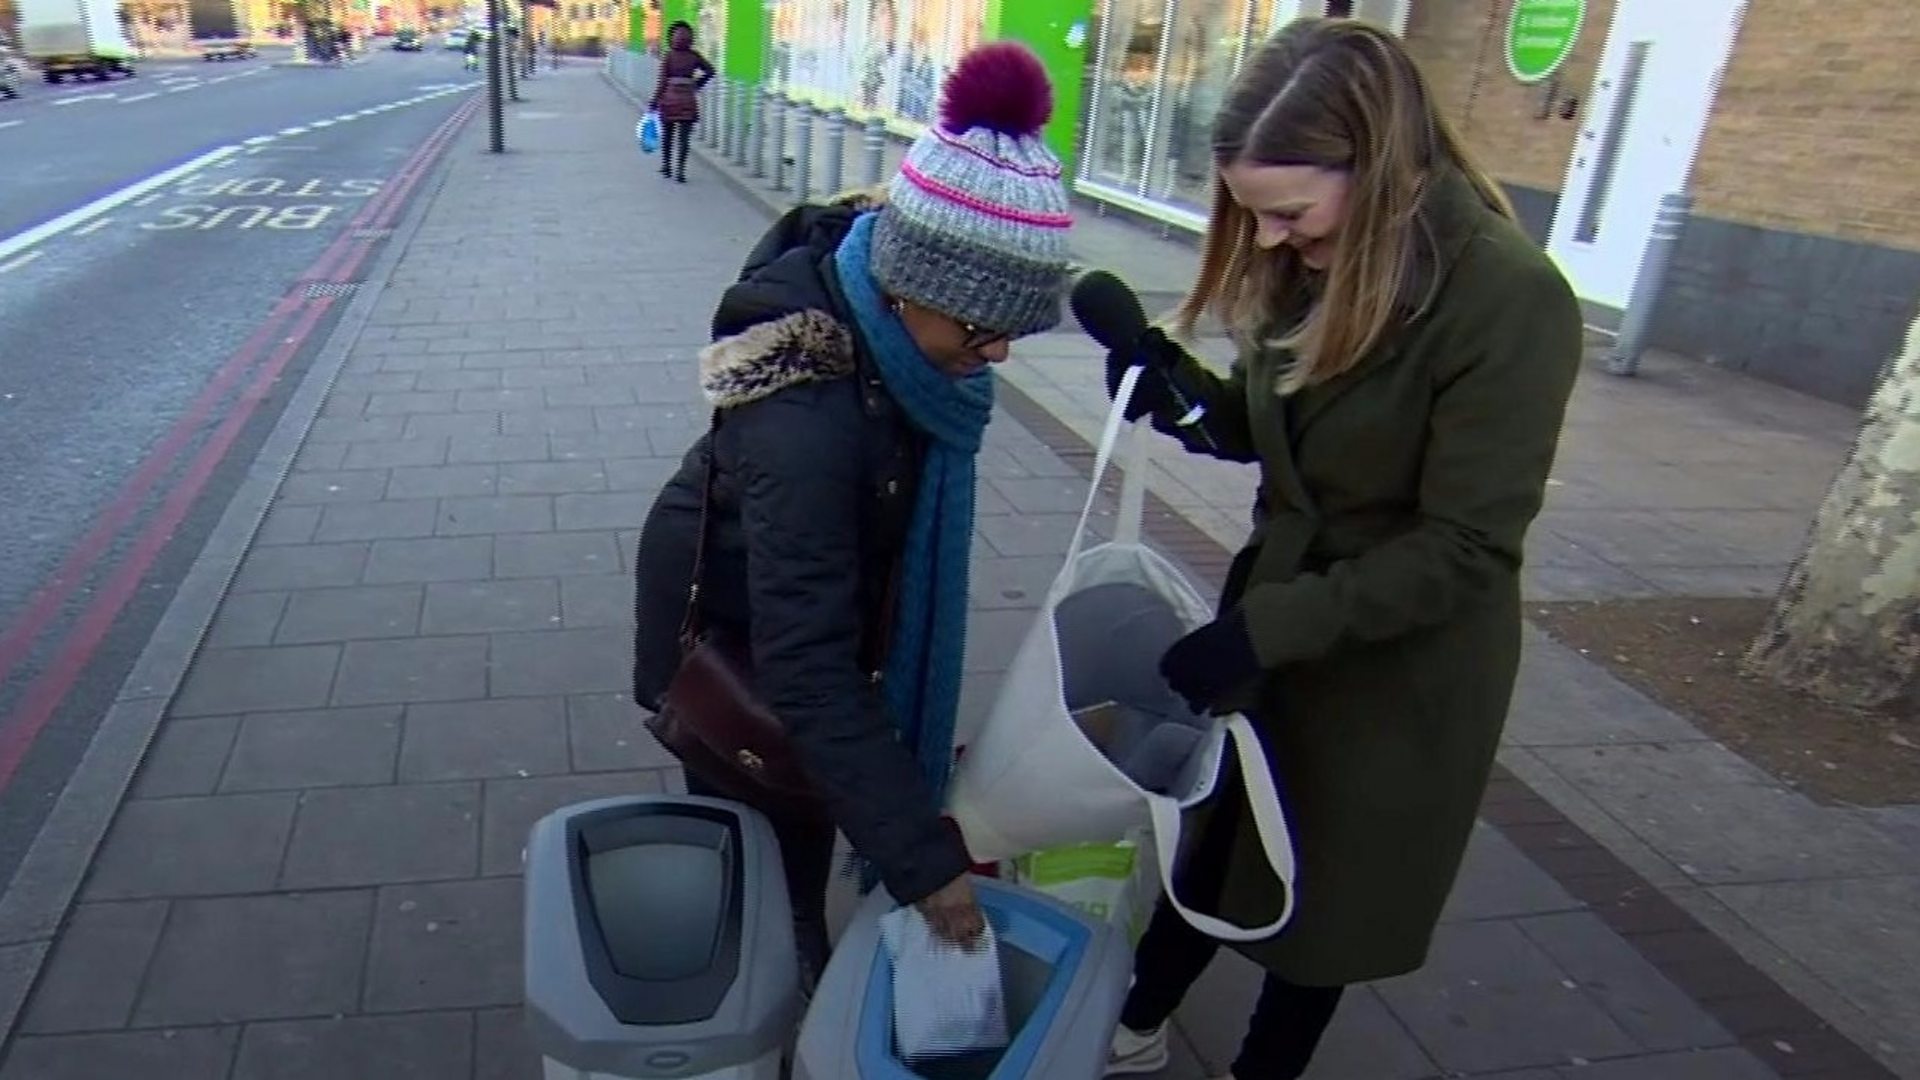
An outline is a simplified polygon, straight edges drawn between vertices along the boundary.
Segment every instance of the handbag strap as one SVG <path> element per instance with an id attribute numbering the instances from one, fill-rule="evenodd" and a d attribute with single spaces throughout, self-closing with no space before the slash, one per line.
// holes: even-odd
<path id="1" fill-rule="evenodd" d="M 716 454 L 715 439 L 721 416 L 717 409 L 712 414 L 708 431 L 701 506 L 693 564 L 689 582 L 687 604 L 680 627 L 679 637 L 683 650 L 690 650 L 698 643 L 700 634 L 699 601 L 705 566 L 716 472 L 715 460 Z"/>
<path id="2" fill-rule="evenodd" d="M 716 435 L 720 420 L 719 410 L 715 410 L 708 430 L 708 442 L 703 473 L 701 508 L 686 607 L 678 636 L 684 651 L 699 645 L 701 631 L 699 602 L 712 523 L 712 507 L 716 475 Z M 879 632 L 869 658 L 863 659 L 862 664 L 877 683 L 879 673 L 886 663 L 896 618 L 899 584 L 904 562 L 904 552 L 899 552 L 891 563 L 877 614 Z"/>

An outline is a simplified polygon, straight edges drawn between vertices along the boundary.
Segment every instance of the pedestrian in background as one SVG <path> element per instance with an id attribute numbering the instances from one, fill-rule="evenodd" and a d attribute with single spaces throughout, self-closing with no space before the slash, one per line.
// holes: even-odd
<path id="1" fill-rule="evenodd" d="M 917 905 L 940 936 L 970 941 L 984 925 L 967 876 L 972 863 L 957 829 L 939 813 L 950 767 L 962 669 L 978 454 L 995 397 L 992 365 L 1007 360 L 1011 340 L 1056 326 L 1068 278 L 1068 200 L 1059 163 L 1039 135 L 1051 111 L 1051 89 L 1039 60 L 1023 46 L 1000 42 L 967 55 L 946 82 L 941 122 L 916 139 L 882 201 L 866 196 L 792 210 L 760 241 L 718 307 L 698 375 L 715 417 L 649 511 L 637 551 L 635 701 L 656 710 L 683 661 L 681 630 L 701 536 L 707 536 L 696 609 L 707 631 L 749 645 L 754 694 L 778 720 L 827 810 L 823 818 L 775 815 L 807 986 L 820 973 L 829 952 L 824 910 L 837 826 L 896 901 Z M 690 793 L 721 794 L 711 779 L 688 770 Z"/>
<path id="2" fill-rule="evenodd" d="M 681 20 L 673 23 L 669 31 L 669 49 L 661 59 L 657 87 L 649 106 L 660 115 L 662 131 L 661 175 L 685 184 L 685 167 L 694 125 L 700 120 L 698 93 L 715 74 L 715 70 L 705 57 L 695 49 L 693 29 L 688 22 Z"/>
<path id="3" fill-rule="evenodd" d="M 1508 709 L 1520 652 L 1520 574 L 1527 531 L 1540 507 L 1582 350 L 1582 314 L 1567 281 L 1514 221 L 1510 203 L 1441 117 L 1425 79 L 1393 34 L 1361 21 L 1306 19 L 1291 23 L 1244 63 L 1213 126 L 1214 198 L 1199 276 L 1173 325 L 1185 337 L 1204 314 L 1223 322 L 1241 346 L 1229 375 L 1219 378 L 1156 329 L 1137 350 L 1108 358 L 1110 389 L 1130 362 L 1147 362 L 1135 410 L 1195 451 L 1260 466 L 1259 522 L 1230 568 L 1217 619 L 1169 648 L 1160 666 L 1170 685 L 1198 707 L 1251 716 L 1286 798 L 1298 856 L 1296 915 L 1275 938 L 1237 947 L 1267 972 L 1232 1078 L 1286 1080 L 1303 1075 L 1346 985 L 1401 975 L 1421 967 L 1468 841 Z M 1163 903 L 1142 939 L 1109 1073 L 1155 1073 L 1167 1063 L 1165 1023 L 1219 947 Z M 1246 926 L 1274 919 L 1283 899 L 1239 799 L 1211 809 L 1178 873 L 1189 902 Z M 1199 428 L 1184 427 L 1170 377 L 1207 407 Z"/>

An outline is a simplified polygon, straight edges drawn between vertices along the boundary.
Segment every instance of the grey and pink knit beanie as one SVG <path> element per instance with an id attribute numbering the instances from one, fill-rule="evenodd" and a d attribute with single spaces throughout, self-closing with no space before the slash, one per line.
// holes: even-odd
<path id="1" fill-rule="evenodd" d="M 1052 112 L 1052 90 L 1042 64 L 1030 50 L 1015 42 L 996 42 L 967 53 L 944 83 L 940 121 L 915 140 L 888 189 L 888 199 L 875 225 L 871 270 L 885 292 L 982 328 L 1016 336 L 1041 332 L 1058 325 L 1062 300 L 1069 283 L 1069 204 L 1060 161 L 1039 137 Z"/>

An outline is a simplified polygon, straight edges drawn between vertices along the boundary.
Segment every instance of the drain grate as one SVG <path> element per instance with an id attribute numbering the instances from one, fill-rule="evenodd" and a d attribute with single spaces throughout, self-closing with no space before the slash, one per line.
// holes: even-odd
<path id="1" fill-rule="evenodd" d="M 395 230 L 389 228 L 376 228 L 372 229 L 359 229 L 354 231 L 353 238 L 363 240 L 373 240 L 384 239 L 391 236 Z"/>
<path id="2" fill-rule="evenodd" d="M 305 291 L 305 298 L 312 299 L 327 297 L 341 297 L 353 294 L 359 286 L 359 282 L 312 282 L 307 284 Z"/>

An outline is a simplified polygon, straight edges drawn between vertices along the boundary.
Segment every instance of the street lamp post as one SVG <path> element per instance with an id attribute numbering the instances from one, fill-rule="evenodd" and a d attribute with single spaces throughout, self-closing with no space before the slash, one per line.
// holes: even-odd
<path id="1" fill-rule="evenodd" d="M 503 153 L 505 149 L 502 92 L 500 13 L 501 0 L 488 0 L 487 8 L 488 20 L 488 86 L 490 121 L 490 150 L 495 153 Z"/>

